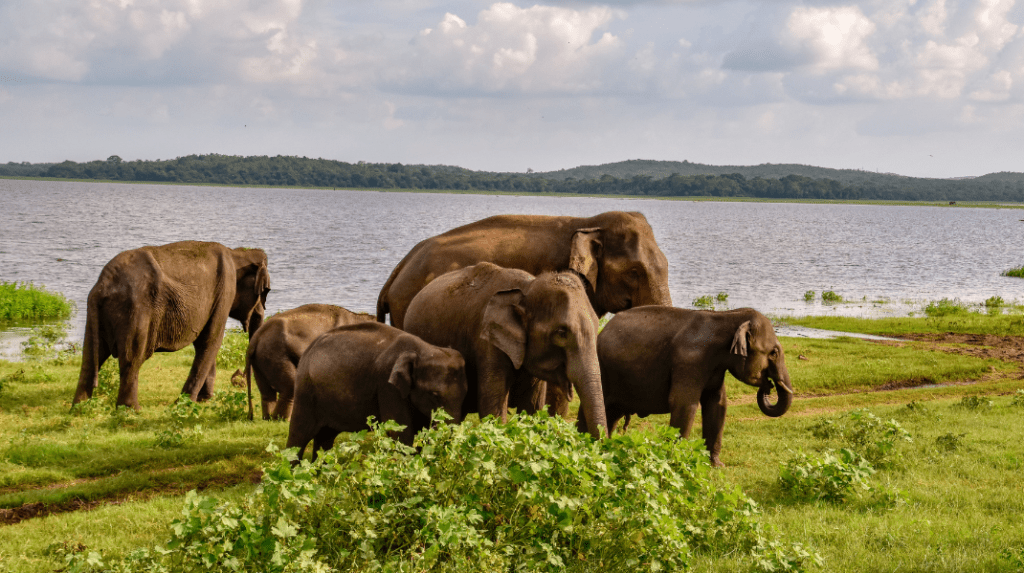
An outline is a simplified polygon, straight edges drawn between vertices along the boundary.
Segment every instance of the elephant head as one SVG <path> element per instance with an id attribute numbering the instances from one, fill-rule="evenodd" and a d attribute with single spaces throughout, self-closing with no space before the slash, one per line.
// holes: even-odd
<path id="1" fill-rule="evenodd" d="M 525 370 L 529 375 L 566 389 L 575 388 L 589 424 L 588 431 L 595 437 L 603 437 L 607 425 L 596 346 L 599 319 L 588 301 L 582 280 L 570 273 L 543 273 L 521 289 L 499 291 L 491 297 L 484 312 L 481 338 L 487 340 L 510 358 L 516 370 Z"/>
<path id="2" fill-rule="evenodd" d="M 743 358 L 741 366 L 729 370 L 741 382 L 758 387 L 757 402 L 762 412 L 769 417 L 778 417 L 787 412 L 792 400 L 793 392 L 788 371 L 785 365 L 784 352 L 768 319 L 762 316 L 757 316 L 742 323 L 735 333 L 730 352 Z M 778 392 L 778 400 L 774 405 L 767 400 L 774 386 Z"/>
<path id="3" fill-rule="evenodd" d="M 451 417 L 450 424 L 462 420 L 462 406 L 468 387 L 465 372 L 465 362 L 461 354 L 455 350 L 433 347 L 416 351 L 404 351 L 396 358 L 387 383 L 395 388 L 402 399 L 408 400 L 422 413 L 429 416 L 436 409 L 442 409 Z"/>
<path id="4" fill-rule="evenodd" d="M 637 306 L 652 305 L 672 306 L 668 283 L 668 266 L 667 259 L 656 243 L 653 232 L 645 217 L 639 213 L 608 212 L 587 220 L 595 226 L 577 229 L 572 237 L 569 268 L 587 281 L 589 299 L 599 317 L 609 311 L 613 313 Z"/>
<path id="5" fill-rule="evenodd" d="M 251 339 L 263 322 L 267 295 L 271 289 L 267 264 L 267 257 L 264 251 L 257 249 L 236 248 L 231 251 L 235 263 L 236 275 L 235 296 L 229 316 L 239 321 Z"/>

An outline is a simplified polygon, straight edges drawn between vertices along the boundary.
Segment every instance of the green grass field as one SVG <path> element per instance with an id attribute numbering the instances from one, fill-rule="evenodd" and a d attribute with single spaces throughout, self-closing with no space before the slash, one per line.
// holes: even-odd
<path id="1" fill-rule="evenodd" d="M 722 457 L 727 467 L 710 472 L 712 482 L 725 489 L 738 486 L 758 504 L 765 539 L 778 539 L 782 546 L 762 548 L 761 557 L 778 554 L 760 567 L 727 543 L 695 552 L 695 571 L 770 570 L 791 557 L 794 542 L 821 555 L 821 567 L 798 563 L 789 570 L 858 571 L 1020 571 L 1024 565 L 1024 531 L 1019 524 L 1024 508 L 1024 391 L 1018 363 L 945 351 L 927 342 L 906 342 L 896 346 L 850 338 L 830 340 L 782 339 L 796 394 L 791 410 L 779 419 L 764 418 L 754 403 L 754 389 L 729 380 L 730 405 Z M 112 410 L 109 401 L 116 378 L 106 373 L 95 399 L 72 411 L 70 405 L 80 366 L 77 358 L 0 363 L 0 518 L 0 572 L 49 572 L 64 567 L 46 551 L 54 543 L 117 559 L 134 549 L 166 544 L 171 520 L 181 518 L 187 491 L 194 489 L 236 505 L 256 490 L 261 467 L 274 459 L 267 445 L 284 446 L 287 423 L 242 420 L 243 402 L 228 380 L 236 364 L 229 359 L 218 369 L 218 397 L 210 404 L 175 403 L 193 357 L 188 350 L 155 356 L 144 365 L 140 376 L 140 414 Z M 801 452 L 815 459 L 844 448 L 870 447 L 858 425 L 868 412 L 881 421 L 894 420 L 914 441 L 898 441 L 864 483 L 872 489 L 856 489 L 842 501 L 807 500 L 794 495 L 780 484 L 783 466 L 807 469 L 794 461 Z M 961 331 L 1021 336 L 1021 316 L 963 317 L 867 320 L 803 319 L 793 323 L 882 334 Z M 629 432 L 645 433 L 667 424 L 666 415 L 633 420 Z M 45 515 L 14 522 L 18 514 Z M 569 570 L 588 570 L 587 563 L 576 563 Z"/>

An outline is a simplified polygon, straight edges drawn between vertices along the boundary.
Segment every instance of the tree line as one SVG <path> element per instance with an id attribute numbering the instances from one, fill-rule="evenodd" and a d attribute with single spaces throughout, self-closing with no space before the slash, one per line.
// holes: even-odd
<path id="1" fill-rule="evenodd" d="M 211 154 L 187 156 L 169 160 L 124 161 L 116 155 L 105 160 L 79 163 L 69 161 L 45 166 L 36 176 L 56 178 L 278 186 L 290 186 L 357 189 L 363 188 L 500 191 L 518 193 L 558 193 L 590 195 L 737 197 L 836 200 L 974 201 L 1024 202 L 1024 179 L 1009 177 L 986 177 L 959 180 L 900 177 L 845 183 L 829 178 L 815 178 L 794 174 L 777 177 L 749 177 L 739 173 L 682 175 L 676 173 L 660 178 L 647 175 L 620 177 L 608 174 L 588 179 L 539 177 L 535 174 L 483 172 L 448 166 L 406 165 L 399 163 L 357 163 L 289 156 L 253 156 L 247 157 Z"/>

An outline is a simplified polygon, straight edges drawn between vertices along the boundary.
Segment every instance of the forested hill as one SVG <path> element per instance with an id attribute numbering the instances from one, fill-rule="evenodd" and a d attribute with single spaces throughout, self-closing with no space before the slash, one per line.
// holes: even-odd
<path id="1" fill-rule="evenodd" d="M 0 164 L 0 175 L 105 180 L 344 188 L 377 188 L 502 191 L 518 193 L 560 193 L 602 195 L 742 197 L 839 200 L 968 201 L 1024 202 L 1024 173 L 996 173 L 969 179 L 925 179 L 852 170 L 837 170 L 798 165 L 774 165 L 717 167 L 686 162 L 632 161 L 544 173 L 496 173 L 470 170 L 454 166 L 359 163 L 285 156 L 243 157 L 211 154 L 152 161 L 123 161 L 116 155 L 105 160 L 80 163 L 68 161 L 57 164 Z"/>

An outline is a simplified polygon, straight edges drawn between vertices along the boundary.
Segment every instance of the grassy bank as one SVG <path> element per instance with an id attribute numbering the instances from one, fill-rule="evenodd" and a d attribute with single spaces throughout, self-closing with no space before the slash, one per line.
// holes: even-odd
<path id="1" fill-rule="evenodd" d="M 1014 393 L 1024 387 L 1018 364 L 944 349 L 930 342 L 879 343 L 846 338 L 834 340 L 782 339 L 797 395 L 789 414 L 767 420 L 754 405 L 753 388 L 729 381 L 730 406 L 722 458 L 728 467 L 711 472 L 710 481 L 724 492 L 737 485 L 761 507 L 754 519 L 764 529 L 763 540 L 779 539 L 783 545 L 761 547 L 762 558 L 776 552 L 775 565 L 794 556 L 793 542 L 821 554 L 824 571 L 1014 571 L 1014 555 L 1024 556 L 1024 534 L 1018 524 L 1024 501 L 1019 478 L 1024 462 L 1024 397 Z M 140 377 L 140 414 L 111 408 L 116 378 L 109 362 L 94 400 L 72 410 L 69 405 L 78 376 L 79 360 L 0 362 L 0 512 L 48 515 L 0 526 L 0 571 L 53 571 L 61 566 L 46 551 L 54 542 L 115 558 L 136 549 L 166 543 L 171 534 L 168 523 L 181 517 L 186 492 L 194 488 L 233 505 L 254 494 L 261 467 L 273 459 L 267 445 L 284 446 L 287 423 L 245 421 L 241 391 L 229 382 L 242 345 L 233 340 L 218 370 L 218 399 L 202 406 L 176 400 L 193 358 L 190 350 L 155 356 L 144 365 Z M 895 440 L 887 456 L 871 463 L 875 471 L 863 480 L 870 489 L 854 489 L 841 501 L 809 500 L 783 488 L 780 479 L 784 467 L 807 468 L 833 451 L 850 448 L 870 456 L 871 439 L 864 440 L 867 412 L 883 423 L 894 419 L 914 441 Z M 696 551 L 692 562 L 698 571 L 749 570 L 752 548 L 721 540 Z M 880 334 L 939 331 L 949 325 L 915 317 L 911 322 L 857 321 L 857 329 Z M 629 431 L 663 440 L 655 430 L 667 424 L 667 415 L 634 420 Z M 1017 332 L 1013 317 L 981 316 L 984 322 L 963 327 Z M 811 457 L 799 462 L 799 451 Z"/>

